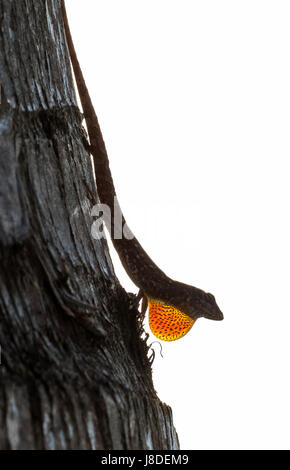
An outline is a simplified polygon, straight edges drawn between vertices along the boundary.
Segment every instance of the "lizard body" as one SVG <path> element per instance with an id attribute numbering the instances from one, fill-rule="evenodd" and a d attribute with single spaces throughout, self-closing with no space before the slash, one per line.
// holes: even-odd
<path id="1" fill-rule="evenodd" d="M 151 259 L 134 236 L 129 239 L 124 237 L 116 238 L 112 237 L 112 242 L 128 275 L 147 299 L 149 304 L 149 323 L 153 333 L 161 339 L 171 341 L 180 338 L 190 330 L 197 318 L 202 317 L 214 320 L 222 320 L 223 316 L 212 294 L 207 293 L 200 289 L 177 281 L 168 277 Z M 98 121 L 78 60 L 71 35 L 66 12 L 64 0 L 61 0 L 67 43 L 79 94 L 90 140 L 90 149 L 93 159 L 98 193 L 101 203 L 107 205 L 114 215 L 116 194 L 109 164 L 107 152 Z M 127 224 L 121 211 L 122 228 Z M 176 328 L 172 334 L 171 328 L 172 324 Z M 114 234 L 114 225 L 110 231 Z"/>

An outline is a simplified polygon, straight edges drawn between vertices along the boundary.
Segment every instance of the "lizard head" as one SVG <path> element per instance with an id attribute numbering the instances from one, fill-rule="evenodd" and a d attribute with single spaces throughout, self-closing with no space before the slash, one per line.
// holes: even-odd
<path id="1" fill-rule="evenodd" d="M 164 300 L 159 300 L 148 298 L 149 310 L 149 323 L 152 333 L 160 339 L 167 341 L 174 341 L 184 336 L 193 326 L 197 318 L 202 317 L 214 320 L 223 320 L 223 315 L 217 304 L 213 295 L 191 286 L 175 282 L 174 293 L 174 299 L 169 294 Z"/>
<path id="2" fill-rule="evenodd" d="M 175 281 L 171 281 L 167 291 L 168 295 L 164 300 L 167 304 L 172 305 L 194 320 L 200 317 L 204 317 L 211 320 L 223 320 L 223 314 L 217 304 L 214 296 L 213 295 L 195 287 Z"/>
<path id="3" fill-rule="evenodd" d="M 223 314 L 217 304 L 215 298 L 211 293 L 207 293 L 198 289 L 199 292 L 197 296 L 194 292 L 193 299 L 193 316 L 196 311 L 197 317 L 204 317 L 208 319 L 215 320 L 223 320 Z"/>

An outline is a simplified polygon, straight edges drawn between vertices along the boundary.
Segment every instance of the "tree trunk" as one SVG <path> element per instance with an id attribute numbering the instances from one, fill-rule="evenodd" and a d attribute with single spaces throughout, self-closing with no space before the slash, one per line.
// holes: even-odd
<path id="1" fill-rule="evenodd" d="M 0 119 L 0 341 L 1 348 L 0 385 L 0 449 L 178 449 L 178 440 L 172 421 L 171 409 L 159 401 L 153 388 L 148 346 L 141 336 L 143 332 L 142 322 L 132 295 L 125 293 L 115 276 L 106 241 L 93 239 L 90 232 L 93 220 L 89 212 L 97 200 L 97 196 L 85 133 L 82 127 L 82 117 L 77 107 L 64 33 L 59 0 L 1 0 L 0 5 L 0 72 L 1 94 Z"/>

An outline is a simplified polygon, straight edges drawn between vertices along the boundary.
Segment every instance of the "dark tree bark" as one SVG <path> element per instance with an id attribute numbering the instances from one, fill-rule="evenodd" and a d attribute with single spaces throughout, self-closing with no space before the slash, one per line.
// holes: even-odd
<path id="1" fill-rule="evenodd" d="M 105 240 L 94 241 L 90 233 L 92 222 L 90 211 L 97 200 L 97 196 L 82 118 L 77 106 L 64 34 L 59 0 L 1 0 L 0 5 L 0 72 L 1 94 L 0 119 L 0 338 L 1 349 L 0 384 L 0 449 L 178 449 L 178 439 L 173 425 L 171 409 L 159 401 L 153 388 L 148 345 L 140 337 L 142 333 L 142 321 L 131 296 L 124 292 L 115 276 Z"/>

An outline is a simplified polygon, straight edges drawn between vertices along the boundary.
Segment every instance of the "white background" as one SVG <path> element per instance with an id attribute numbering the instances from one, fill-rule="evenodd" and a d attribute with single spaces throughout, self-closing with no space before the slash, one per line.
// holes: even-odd
<path id="1" fill-rule="evenodd" d="M 200 319 L 185 338 L 171 343 L 162 342 L 164 359 L 160 357 L 158 344 L 154 344 L 157 358 L 154 363 L 154 382 L 160 398 L 172 407 L 182 449 L 247 449 L 290 448 L 290 371 L 289 242 L 290 60 L 290 5 L 289 1 L 177 0 L 66 0 L 69 18 L 79 57 L 105 138 L 119 200 L 131 228 L 155 262 L 171 277 L 204 289 L 214 294 L 225 316 L 223 323 Z M 137 292 L 123 271 L 114 253 L 117 273 L 124 286 L 131 291 Z"/>

